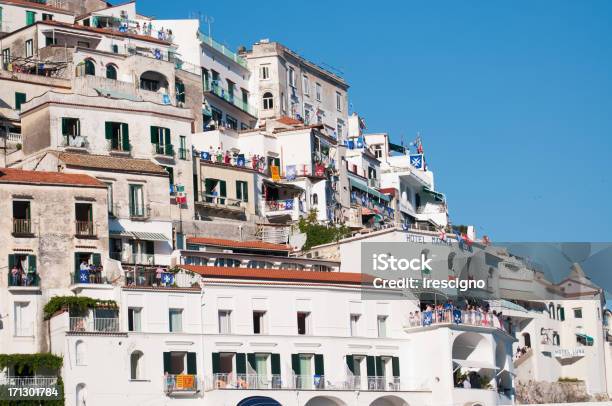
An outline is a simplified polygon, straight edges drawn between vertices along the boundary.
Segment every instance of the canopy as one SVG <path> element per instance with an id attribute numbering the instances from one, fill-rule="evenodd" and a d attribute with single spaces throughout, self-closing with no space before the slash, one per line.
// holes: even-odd
<path id="1" fill-rule="evenodd" d="M 361 190 L 386 202 L 390 201 L 389 197 L 381 193 L 375 189 L 368 186 L 365 181 L 349 176 L 350 186 Z"/>
<path id="2" fill-rule="evenodd" d="M 445 200 L 445 196 L 442 193 L 432 190 L 426 186 L 423 186 L 422 191 L 430 194 L 435 198 L 439 200 L 443 201 Z"/>
<path id="3" fill-rule="evenodd" d="M 594 341 L 593 337 L 590 336 L 586 334 L 580 333 L 576 333 L 576 335 L 578 338 L 583 340 L 584 344 L 589 345 L 593 345 Z"/>
<path id="4" fill-rule="evenodd" d="M 301 193 L 305 190 L 301 187 L 293 184 L 285 183 L 280 183 L 267 179 L 264 178 L 262 182 L 273 187 L 287 189 Z"/>
<path id="5" fill-rule="evenodd" d="M 389 149 L 392 151 L 398 152 L 403 154 L 406 152 L 406 148 L 404 146 L 395 144 L 393 143 L 389 143 Z"/>
<path id="6" fill-rule="evenodd" d="M 471 360 L 453 359 L 453 363 L 457 364 L 459 366 L 453 370 L 456 370 L 461 367 L 467 368 L 486 369 L 496 370 L 499 369 L 499 368 L 489 363 L 481 361 L 473 360 Z"/>
<path id="7" fill-rule="evenodd" d="M 165 235 L 161 233 L 147 232 L 142 232 L 123 230 L 109 230 L 110 236 L 115 237 L 123 237 L 137 240 L 154 241 L 170 241 Z"/>

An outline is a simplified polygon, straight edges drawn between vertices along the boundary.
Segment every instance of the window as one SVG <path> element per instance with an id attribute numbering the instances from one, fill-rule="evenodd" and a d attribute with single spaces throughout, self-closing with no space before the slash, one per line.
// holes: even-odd
<path id="1" fill-rule="evenodd" d="M 582 317 L 582 308 L 574 308 L 573 310 L 574 314 L 574 318 L 579 319 L 583 318 Z"/>
<path id="2" fill-rule="evenodd" d="M 75 203 L 75 215 L 76 231 L 76 235 L 83 236 L 94 236 L 93 217 L 93 207 L 91 203 Z"/>
<path id="3" fill-rule="evenodd" d="M 316 83 L 316 99 L 317 101 L 321 101 L 322 99 L 322 88 L 320 83 Z"/>
<path id="4" fill-rule="evenodd" d="M 163 352 L 164 372 L 173 375 L 178 375 L 182 374 L 197 375 L 197 357 L 195 352 L 180 352 L 172 351 L 172 352 Z"/>
<path id="5" fill-rule="evenodd" d="M 270 75 L 269 69 L 269 65 L 264 65 L 260 66 L 260 80 L 264 80 L 269 79 Z"/>
<path id="6" fill-rule="evenodd" d="M 154 153 L 161 155 L 174 156 L 174 150 L 173 146 L 171 142 L 171 131 L 169 128 L 165 128 L 154 126 L 150 126 L 150 140 L 153 146 Z"/>
<path id="7" fill-rule="evenodd" d="M 33 323 L 30 317 L 29 302 L 14 302 L 14 335 L 18 337 L 33 336 Z"/>
<path id="8" fill-rule="evenodd" d="M 273 97 L 272 93 L 268 92 L 265 92 L 263 96 L 263 109 L 265 110 L 269 110 L 273 109 Z"/>
<path id="9" fill-rule="evenodd" d="M 108 64 L 106 67 L 106 78 L 108 79 L 117 80 L 117 68 L 116 66 L 112 64 Z"/>
<path id="10" fill-rule="evenodd" d="M 35 23 L 35 19 L 36 13 L 32 11 L 26 11 L 26 24 L 27 26 L 32 25 Z"/>
<path id="11" fill-rule="evenodd" d="M 77 41 L 77 47 L 84 48 L 90 48 L 90 43 L 86 41 Z"/>
<path id="12" fill-rule="evenodd" d="M 142 331 L 141 328 L 141 320 L 142 308 L 129 307 L 128 310 L 128 331 L 138 332 Z"/>
<path id="13" fill-rule="evenodd" d="M 387 316 L 378 316 L 377 319 L 377 324 L 378 336 L 379 338 L 383 338 L 387 337 Z"/>
<path id="14" fill-rule="evenodd" d="M 86 59 L 84 62 L 84 74 L 86 75 L 95 76 L 95 63 L 90 59 Z"/>
<path id="15" fill-rule="evenodd" d="M 311 321 L 310 312 L 298 312 L 297 317 L 298 335 L 310 335 L 311 333 Z"/>
<path id="16" fill-rule="evenodd" d="M 295 70 L 291 67 L 289 67 L 288 72 L 288 77 L 289 85 L 294 88 L 296 87 L 295 72 Z"/>
<path id="17" fill-rule="evenodd" d="M 248 202 L 248 183 L 245 181 L 236 181 L 236 199 L 240 200 L 244 202 Z"/>
<path id="18" fill-rule="evenodd" d="M 144 206 L 144 200 L 143 185 L 129 185 L 129 190 L 130 194 L 129 196 L 130 216 L 135 217 L 144 217 L 145 213 Z"/>
<path id="19" fill-rule="evenodd" d="M 341 112 L 342 110 L 342 97 L 341 93 L 337 92 L 336 93 L 336 99 L 337 111 Z"/>
<path id="20" fill-rule="evenodd" d="M 237 119 L 236 119 L 231 116 L 227 114 L 226 115 L 226 123 L 227 127 L 232 129 L 237 130 L 238 128 L 238 123 Z"/>
<path id="21" fill-rule="evenodd" d="M 343 137 L 344 128 L 344 124 L 343 121 L 339 120 L 338 119 L 337 126 L 337 138 L 340 139 Z"/>
<path id="22" fill-rule="evenodd" d="M 359 334 L 359 325 L 360 315 L 358 314 L 351 314 L 350 317 L 350 335 L 353 336 L 358 336 Z"/>
<path id="23" fill-rule="evenodd" d="M 114 212 L 113 208 L 113 184 L 111 183 L 106 183 L 107 187 L 107 204 L 108 214 L 113 215 L 117 214 Z"/>
<path id="24" fill-rule="evenodd" d="M 31 234 L 31 211 L 30 202 L 23 200 L 19 201 L 15 200 L 17 201 L 13 201 L 13 233 L 21 235 L 27 235 Z"/>
<path id="25" fill-rule="evenodd" d="M 186 145 L 186 136 L 180 136 L 179 138 L 180 142 L 179 151 L 179 159 L 183 160 L 187 160 L 188 155 L 186 154 L 188 153 Z"/>
<path id="26" fill-rule="evenodd" d="M 176 101 L 180 103 L 185 103 L 186 101 L 185 86 L 183 82 L 177 79 L 175 83 Z"/>
<path id="27" fill-rule="evenodd" d="M 219 330 L 219 334 L 231 334 L 231 311 L 229 310 L 219 310 L 218 314 Z"/>
<path id="28" fill-rule="evenodd" d="M 305 265 L 298 263 L 286 263 L 286 262 L 280 264 L 279 269 L 294 270 L 302 270 L 306 269 Z"/>
<path id="29" fill-rule="evenodd" d="M 314 193 L 313 193 L 311 197 L 312 201 L 312 205 L 315 206 L 319 205 L 318 204 L 318 194 Z"/>
<path id="30" fill-rule="evenodd" d="M 303 75 L 303 81 L 302 85 L 303 87 L 303 91 L 304 95 L 308 96 L 310 93 L 310 89 L 309 80 L 307 76 L 305 75 Z"/>
<path id="31" fill-rule="evenodd" d="M 117 44 L 113 44 L 111 47 L 111 51 L 116 54 L 120 53 L 119 52 L 119 48 Z"/>
<path id="32" fill-rule="evenodd" d="M 274 264 L 271 262 L 264 261 L 250 260 L 247 265 L 247 268 L 256 269 L 270 269 L 274 267 Z"/>
<path id="33" fill-rule="evenodd" d="M 57 45 L 58 42 L 56 38 L 46 36 L 45 39 L 45 45 L 46 47 L 50 46 Z"/>
<path id="34" fill-rule="evenodd" d="M 11 62 L 11 53 L 10 48 L 6 48 L 2 50 L 2 62 L 4 69 L 7 69 L 8 66 Z"/>
<path id="35" fill-rule="evenodd" d="M 264 334 L 266 333 L 265 328 L 265 316 L 266 312 L 264 311 L 253 311 L 253 333 L 256 334 Z"/>
<path id="36" fill-rule="evenodd" d="M 228 258 L 217 258 L 215 261 L 215 266 L 224 267 L 240 267 L 241 263 L 241 261 L 236 259 Z"/>
<path id="37" fill-rule="evenodd" d="M 72 137 L 80 136 L 80 120 L 77 118 L 62 117 L 62 135 L 65 136 L 74 136 Z"/>
<path id="38" fill-rule="evenodd" d="M 86 365 L 86 343 L 81 340 L 78 340 L 75 344 L 75 364 L 78 366 Z"/>
<path id="39" fill-rule="evenodd" d="M 143 360 L 143 353 L 140 351 L 133 351 L 130 356 L 130 379 L 135 380 L 142 379 L 142 373 L 144 369 L 142 366 Z"/>
<path id="40" fill-rule="evenodd" d="M 32 39 L 25 41 L 25 54 L 26 58 L 28 57 L 32 57 L 33 55 L 33 41 Z"/>
<path id="41" fill-rule="evenodd" d="M 169 309 L 169 331 L 172 332 L 182 332 L 182 314 L 183 310 L 181 309 Z"/>
<path id="42" fill-rule="evenodd" d="M 25 93 L 15 92 L 15 109 L 17 110 L 21 110 L 21 106 L 26 102 L 26 99 L 27 97 Z"/>
<path id="43" fill-rule="evenodd" d="M 128 124 L 124 123 L 112 122 L 105 122 L 105 137 L 107 141 L 109 149 L 112 151 L 117 151 L 128 152 L 131 150 L 131 146 L 129 138 L 129 129 Z"/>
<path id="44" fill-rule="evenodd" d="M 45 21 L 52 21 L 53 19 L 53 15 L 51 14 L 43 13 L 42 16 L 42 20 Z"/>

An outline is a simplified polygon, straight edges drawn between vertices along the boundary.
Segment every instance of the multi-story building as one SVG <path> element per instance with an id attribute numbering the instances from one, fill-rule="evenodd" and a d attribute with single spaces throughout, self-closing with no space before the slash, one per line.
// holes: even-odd
<path id="1" fill-rule="evenodd" d="M 343 78 L 311 62 L 280 43 L 261 40 L 244 53 L 251 71 L 250 86 L 253 99 L 258 101 L 259 118 L 263 120 L 278 118 L 285 116 L 302 121 L 305 125 L 322 124 L 326 132 L 341 141 L 345 139 L 348 123 L 348 85 Z"/>

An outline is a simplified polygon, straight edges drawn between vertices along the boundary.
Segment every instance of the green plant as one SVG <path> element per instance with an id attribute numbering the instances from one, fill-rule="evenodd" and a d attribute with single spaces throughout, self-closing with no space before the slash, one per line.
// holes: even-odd
<path id="1" fill-rule="evenodd" d="M 315 246 L 335 242 L 350 235 L 350 229 L 343 225 L 341 226 L 329 226 L 318 223 L 316 210 L 311 210 L 305 218 L 300 218 L 298 225 L 299 231 L 306 234 L 307 238 L 302 250 L 307 250 Z"/>
<path id="2" fill-rule="evenodd" d="M 104 307 L 116 309 L 118 308 L 117 303 L 113 300 L 100 300 L 87 297 L 67 296 L 55 296 L 49 300 L 49 302 L 43 307 L 44 319 L 48 320 L 58 311 L 64 308 L 68 308 L 73 311 L 81 313 L 95 307 Z"/>
<path id="3" fill-rule="evenodd" d="M 0 370 L 9 367 L 14 368 L 17 373 L 22 373 L 27 368 L 31 368 L 34 373 L 42 369 L 47 369 L 57 371 L 63 366 L 63 360 L 61 357 L 48 353 L 39 353 L 37 354 L 0 354 Z"/>
<path id="4" fill-rule="evenodd" d="M 22 149 L 22 145 L 23 144 L 20 143 L 16 144 L 16 148 L 17 150 L 21 150 Z"/>
<path id="5" fill-rule="evenodd" d="M 579 378 L 567 377 L 559 377 L 558 380 L 558 382 L 580 382 L 583 380 L 577 379 Z"/>

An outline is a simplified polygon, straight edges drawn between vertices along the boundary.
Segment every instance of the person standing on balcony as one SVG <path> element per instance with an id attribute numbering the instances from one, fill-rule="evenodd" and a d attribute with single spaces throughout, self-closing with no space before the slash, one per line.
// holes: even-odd
<path id="1" fill-rule="evenodd" d="M 12 285 L 15 286 L 19 285 L 19 274 L 20 272 L 16 265 L 15 264 L 11 270 L 12 281 Z"/>

